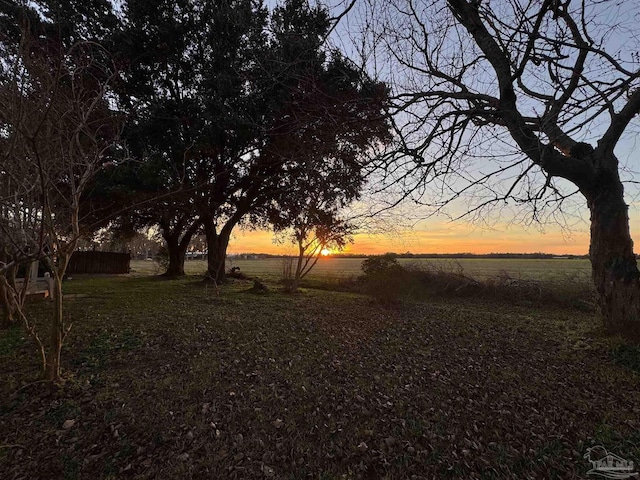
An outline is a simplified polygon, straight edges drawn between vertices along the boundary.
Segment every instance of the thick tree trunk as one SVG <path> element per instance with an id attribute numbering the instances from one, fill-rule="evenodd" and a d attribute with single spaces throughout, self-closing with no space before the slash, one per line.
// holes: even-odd
<path id="1" fill-rule="evenodd" d="M 591 213 L 591 231 L 590 254 L 593 279 L 598 296 L 598 302 L 605 326 L 609 332 L 620 334 L 630 339 L 640 339 L 640 274 L 633 248 L 633 242 L 630 235 L 629 224 L 628 207 L 624 201 L 623 188 L 617 173 L 602 174 L 596 186 L 585 193 Z"/>
<path id="2" fill-rule="evenodd" d="M 163 276 L 172 277 L 184 276 L 185 274 L 184 266 L 186 251 L 189 243 L 183 244 L 174 237 L 169 237 L 165 236 L 164 238 L 166 243 L 167 249 L 169 256 L 169 261 L 167 269 Z"/>
<path id="3" fill-rule="evenodd" d="M 200 221 L 196 220 L 190 220 L 186 217 L 181 217 L 173 227 L 167 219 L 162 219 L 159 223 L 169 256 L 169 263 L 166 271 L 163 276 L 172 277 L 185 276 L 184 267 L 186 252 L 193 237 L 200 227 Z"/>
<path id="4" fill-rule="evenodd" d="M 230 233 L 229 229 L 223 228 L 220 233 L 217 232 L 214 224 L 210 219 L 204 222 L 204 226 L 206 237 L 208 253 L 207 261 L 208 267 L 205 276 L 205 281 L 214 281 L 219 284 L 225 280 L 225 269 L 226 253 L 230 237 Z"/>

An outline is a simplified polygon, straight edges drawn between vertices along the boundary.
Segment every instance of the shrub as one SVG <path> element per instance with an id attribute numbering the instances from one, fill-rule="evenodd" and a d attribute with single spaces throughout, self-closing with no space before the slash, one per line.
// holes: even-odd
<path id="1" fill-rule="evenodd" d="M 155 262 L 163 269 L 166 271 L 169 265 L 169 252 L 166 246 L 162 245 L 158 250 L 154 258 Z"/>
<path id="2" fill-rule="evenodd" d="M 491 301 L 503 301 L 515 304 L 530 306 L 557 305 L 565 308 L 578 309 L 584 311 L 592 311 L 596 308 L 593 299 L 593 290 L 590 283 L 584 279 L 575 277 L 544 281 L 515 278 L 504 272 L 495 277 L 480 281 L 466 274 L 458 263 L 457 268 L 431 264 L 410 265 L 404 266 L 399 264 L 393 256 L 387 255 L 380 257 L 371 257 L 362 263 L 365 274 L 358 280 L 362 290 L 384 304 L 393 304 L 411 298 L 419 300 L 430 297 L 467 298 L 471 297 Z"/>
<path id="3" fill-rule="evenodd" d="M 400 302 L 403 298 L 408 296 L 411 280 L 407 270 L 402 267 L 398 262 L 395 254 L 388 253 L 383 255 L 370 257 L 363 261 L 362 268 L 364 275 L 361 279 L 365 292 L 372 296 L 378 301 L 383 304 L 394 304 Z"/>
<path id="4" fill-rule="evenodd" d="M 291 256 L 287 256 L 282 258 L 281 264 L 282 274 L 281 282 L 284 286 L 284 291 L 290 291 L 292 286 L 294 282 L 295 272 L 295 263 L 296 257 Z"/>
<path id="5" fill-rule="evenodd" d="M 372 256 L 363 261 L 361 268 L 365 276 L 370 276 L 375 275 L 393 270 L 397 270 L 402 268 L 398 263 L 396 254 L 390 253 L 385 253 L 387 254 L 376 256 Z"/>

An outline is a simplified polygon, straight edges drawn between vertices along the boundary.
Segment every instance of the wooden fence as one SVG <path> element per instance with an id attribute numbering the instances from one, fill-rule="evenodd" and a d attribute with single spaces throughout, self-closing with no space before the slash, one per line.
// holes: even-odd
<path id="1" fill-rule="evenodd" d="M 72 254 L 67 270 L 67 274 L 122 274 L 129 273 L 130 269 L 130 253 L 124 253 L 104 252 L 96 251 L 79 251 Z"/>

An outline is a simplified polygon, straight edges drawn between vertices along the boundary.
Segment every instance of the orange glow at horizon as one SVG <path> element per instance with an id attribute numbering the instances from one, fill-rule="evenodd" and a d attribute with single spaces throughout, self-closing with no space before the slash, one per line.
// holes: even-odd
<path id="1" fill-rule="evenodd" d="M 472 253 L 476 254 L 499 253 L 531 253 L 570 254 L 581 255 L 589 253 L 589 233 L 587 229 L 576 231 L 568 237 L 558 228 L 549 228 L 543 233 L 536 230 L 519 227 L 512 227 L 499 230 L 481 230 L 462 224 L 436 224 L 393 236 L 383 235 L 358 234 L 354 236 L 354 242 L 348 245 L 343 252 L 328 252 L 332 254 L 346 253 L 375 255 L 388 252 L 405 253 Z M 293 245 L 273 242 L 273 233 L 266 231 L 245 231 L 237 230 L 234 234 L 229 245 L 228 254 L 248 253 L 287 254 L 296 254 Z M 639 225 L 632 226 L 632 236 L 637 233 Z"/>

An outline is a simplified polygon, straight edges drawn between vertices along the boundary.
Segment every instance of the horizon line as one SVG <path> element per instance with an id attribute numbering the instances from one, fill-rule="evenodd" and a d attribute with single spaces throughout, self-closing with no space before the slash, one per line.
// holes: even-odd
<path id="1" fill-rule="evenodd" d="M 348 257 L 353 256 L 364 257 L 379 256 L 391 254 L 398 256 L 479 256 L 502 255 L 524 256 L 539 255 L 557 257 L 589 257 L 589 252 L 580 254 L 572 253 L 560 253 L 562 254 L 543 252 L 497 252 L 483 253 L 461 252 L 441 253 L 419 252 L 421 253 L 407 252 L 398 252 L 390 251 L 388 252 L 374 254 L 368 253 L 349 252 L 343 253 L 342 252 L 330 253 L 325 257 Z M 228 253 L 228 256 L 255 255 L 275 257 L 298 257 L 294 254 L 289 255 L 281 253 L 251 252 L 241 252 L 237 253 Z M 640 255 L 636 252 L 636 256 Z"/>

